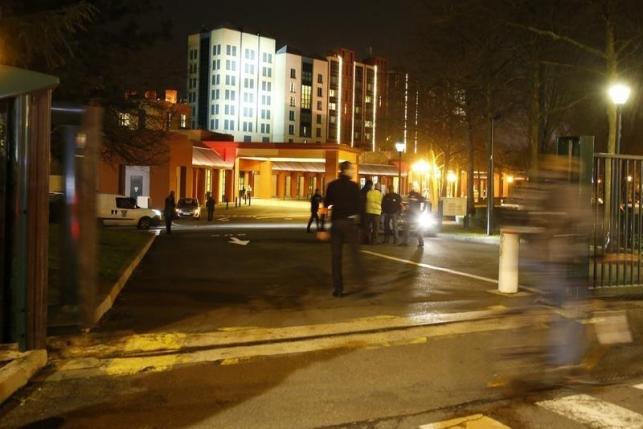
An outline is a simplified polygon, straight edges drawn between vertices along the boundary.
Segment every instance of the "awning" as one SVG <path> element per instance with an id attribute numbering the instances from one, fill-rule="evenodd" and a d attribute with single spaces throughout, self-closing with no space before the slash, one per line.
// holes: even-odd
<path id="1" fill-rule="evenodd" d="M 325 173 L 325 164 L 318 162 L 296 162 L 276 161 L 272 161 L 272 167 L 273 171 L 297 171 L 313 173 Z"/>
<path id="2" fill-rule="evenodd" d="M 194 166 L 215 168 L 218 169 L 230 169 L 233 167 L 233 163 L 224 161 L 214 150 L 208 148 L 194 147 L 193 148 L 192 165 Z"/>
<path id="3" fill-rule="evenodd" d="M 378 176 L 398 176 L 399 172 L 399 168 L 393 165 L 379 164 L 359 164 L 359 175 Z M 402 171 L 402 176 L 407 176 L 406 172 Z"/>

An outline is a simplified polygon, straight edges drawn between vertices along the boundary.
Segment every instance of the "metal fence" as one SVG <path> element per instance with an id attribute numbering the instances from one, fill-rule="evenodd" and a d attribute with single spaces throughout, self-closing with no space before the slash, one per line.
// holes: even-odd
<path id="1" fill-rule="evenodd" d="M 641 198 L 643 194 L 643 157 L 639 156 L 606 154 L 596 153 L 593 160 L 592 196 L 593 236 L 590 243 L 590 287 L 595 288 L 641 286 L 643 273 L 641 269 L 643 244 L 643 214 L 641 210 Z"/>

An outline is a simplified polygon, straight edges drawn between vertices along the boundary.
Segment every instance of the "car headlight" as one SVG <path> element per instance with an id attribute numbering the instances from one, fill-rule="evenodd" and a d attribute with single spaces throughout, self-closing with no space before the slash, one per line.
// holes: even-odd
<path id="1" fill-rule="evenodd" d="M 196 208 L 194 211 L 194 215 L 199 215 L 200 213 L 200 208 Z"/>
<path id="2" fill-rule="evenodd" d="M 434 216 L 429 213 L 425 212 L 422 212 L 418 217 L 417 221 L 420 226 L 424 228 L 430 228 L 436 225 L 436 220 Z"/>
<path id="3" fill-rule="evenodd" d="M 155 217 L 159 217 L 160 219 L 161 215 L 161 211 L 159 210 L 153 209 L 152 211 L 155 216 Z"/>

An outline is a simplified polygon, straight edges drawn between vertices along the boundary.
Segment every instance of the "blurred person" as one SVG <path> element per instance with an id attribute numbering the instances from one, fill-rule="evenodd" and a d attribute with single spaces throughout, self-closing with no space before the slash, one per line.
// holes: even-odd
<path id="1" fill-rule="evenodd" d="M 170 234 L 172 233 L 171 229 L 173 220 L 176 215 L 176 209 L 175 192 L 171 190 L 169 194 L 166 198 L 164 204 L 164 215 L 166 227 L 166 233 Z"/>
<path id="2" fill-rule="evenodd" d="M 242 207 L 241 206 L 245 200 L 246 196 L 246 190 L 244 186 L 242 186 L 239 190 L 238 204 L 237 202 L 238 207 Z"/>
<path id="3" fill-rule="evenodd" d="M 367 240 L 369 244 L 377 244 L 377 239 L 382 209 L 382 198 L 381 187 L 378 182 L 374 187 L 375 188 L 368 191 L 366 197 L 366 209 L 365 207 L 367 222 L 367 226 L 366 230 L 367 234 Z"/>
<path id="4" fill-rule="evenodd" d="M 420 216 L 425 209 L 426 211 L 426 199 L 419 193 L 415 187 L 414 187 L 410 193 L 408 194 L 406 208 L 404 215 L 406 222 L 406 226 L 404 230 L 404 237 L 401 245 L 406 246 L 408 245 L 409 237 L 411 235 L 416 236 L 418 243 L 417 247 L 424 247 L 424 242 L 423 233 L 419 221 Z"/>
<path id="5" fill-rule="evenodd" d="M 345 161 L 340 164 L 340 173 L 339 178 L 329 183 L 326 192 L 324 202 L 325 207 L 332 210 L 331 227 L 331 256 L 333 296 L 342 298 L 344 289 L 342 267 L 342 261 L 343 245 L 348 243 L 357 269 L 362 274 L 361 261 L 359 255 L 359 217 L 361 210 L 361 197 L 358 185 L 351 180 L 354 172 L 352 163 Z"/>
<path id="6" fill-rule="evenodd" d="M 393 244 L 397 244 L 399 238 L 398 233 L 398 222 L 402 209 L 402 202 L 401 197 L 397 192 L 392 191 L 385 194 L 382 200 L 382 211 L 384 215 L 384 243 L 388 243 L 391 235 L 393 236 Z"/>
<path id="7" fill-rule="evenodd" d="M 212 193 L 208 193 L 208 196 L 206 202 L 207 214 L 207 218 L 208 222 L 212 222 L 214 213 L 215 207 L 215 201 L 212 195 Z"/>
<path id="8" fill-rule="evenodd" d="M 322 227 L 320 230 L 320 218 L 319 213 L 320 205 L 323 200 L 323 198 L 320 193 L 319 189 L 315 189 L 314 193 L 310 200 L 310 208 L 311 214 L 308 223 L 307 228 L 307 232 L 311 234 L 311 226 L 313 221 L 315 221 L 317 231 L 324 229 Z"/>
<path id="9" fill-rule="evenodd" d="M 249 206 L 251 206 L 252 194 L 252 188 L 249 184 L 246 189 L 245 195 L 246 197 L 246 204 Z"/>

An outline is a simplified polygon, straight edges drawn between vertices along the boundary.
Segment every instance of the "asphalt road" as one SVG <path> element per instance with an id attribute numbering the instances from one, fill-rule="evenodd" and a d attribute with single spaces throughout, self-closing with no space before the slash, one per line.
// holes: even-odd
<path id="1" fill-rule="evenodd" d="M 330 247 L 328 243 L 315 240 L 314 234 L 306 234 L 304 225 L 295 218 L 285 223 L 276 219 L 259 219 L 243 216 L 210 225 L 203 221 L 181 221 L 171 236 L 161 233 L 99 328 L 100 333 L 126 330 L 136 332 L 167 331 L 199 332 L 225 327 L 246 326 L 270 327 L 304 325 L 383 315 L 405 315 L 476 310 L 495 305 L 516 305 L 534 297 L 503 297 L 490 293 L 497 285 L 462 275 L 472 274 L 493 280 L 497 278 L 497 247 L 493 245 L 433 238 L 428 238 L 424 248 L 387 245 L 363 246 L 362 249 L 379 255 L 365 254 L 361 256 L 367 272 L 366 278 L 355 278 L 350 255 L 345 257 L 346 297 L 339 299 L 331 297 L 330 264 Z M 443 272 L 384 258 L 386 256 L 424 264 L 448 268 L 458 273 Z M 249 241 L 245 246 L 237 243 Z"/>

